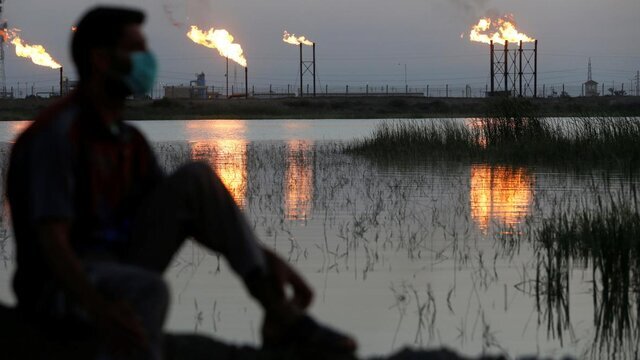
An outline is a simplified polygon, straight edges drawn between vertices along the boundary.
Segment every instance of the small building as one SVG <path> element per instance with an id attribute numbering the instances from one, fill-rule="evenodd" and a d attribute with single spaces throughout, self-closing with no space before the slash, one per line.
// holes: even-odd
<path id="1" fill-rule="evenodd" d="M 164 97 L 170 99 L 191 99 L 192 95 L 192 88 L 189 86 L 180 85 L 178 86 L 164 86 Z"/>
<path id="2" fill-rule="evenodd" d="M 592 97 L 599 96 L 598 89 L 598 83 L 592 79 L 592 69 L 591 60 L 589 57 L 588 68 L 588 79 L 583 85 L 584 96 L 588 97 Z"/>
<path id="3" fill-rule="evenodd" d="M 65 95 L 69 94 L 75 90 L 78 86 L 79 82 L 70 80 L 66 77 L 65 77 L 62 82 L 62 89 L 61 87 L 62 94 L 60 95 Z"/>
<path id="4" fill-rule="evenodd" d="M 584 95 L 587 97 L 592 97 L 599 96 L 598 89 L 598 82 L 591 80 L 589 80 L 583 84 L 584 88 Z"/>
<path id="5" fill-rule="evenodd" d="M 174 86 L 172 85 L 164 86 L 164 97 L 171 99 L 209 99 L 218 96 L 215 92 L 209 90 L 209 89 L 206 85 L 205 73 L 196 74 L 196 79 L 189 82 L 189 86 L 181 85 Z"/>
<path id="6" fill-rule="evenodd" d="M 207 89 L 206 85 L 205 74 L 203 73 L 199 73 L 201 74 L 196 74 L 196 80 L 190 81 L 190 86 L 193 88 L 192 97 L 203 99 L 207 99 Z"/>

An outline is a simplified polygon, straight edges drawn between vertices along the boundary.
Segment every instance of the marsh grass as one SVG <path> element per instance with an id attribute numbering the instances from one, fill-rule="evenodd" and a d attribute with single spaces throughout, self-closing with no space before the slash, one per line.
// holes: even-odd
<path id="1" fill-rule="evenodd" d="M 572 341 L 576 338 L 571 325 L 570 296 L 571 274 L 574 268 L 589 269 L 592 277 L 592 288 L 591 292 L 593 304 L 594 334 L 590 357 L 612 356 L 624 358 L 638 353 L 638 342 L 640 338 L 640 320 L 638 316 L 640 308 L 640 217 L 635 189 L 631 189 L 631 196 L 609 196 L 599 199 L 597 206 L 590 210 L 558 214 L 542 221 L 539 228 L 531 234 L 537 259 L 535 286 L 534 291 L 540 322 L 545 323 L 548 334 L 563 342 L 565 333 L 569 334 Z"/>
<path id="2" fill-rule="evenodd" d="M 584 116 L 565 119 L 550 119 L 538 117 L 535 111 L 525 103 L 515 102 L 505 102 L 495 106 L 487 116 L 470 120 L 465 123 L 460 121 L 431 119 L 425 120 L 397 120 L 380 124 L 369 137 L 347 144 L 344 149 L 346 153 L 362 155 L 378 160 L 421 159 L 433 158 L 446 160 L 467 159 L 473 161 L 504 162 L 508 163 L 552 165 L 558 164 L 580 166 L 596 163 L 619 167 L 638 167 L 640 158 L 640 118 L 600 116 L 596 117 Z"/>

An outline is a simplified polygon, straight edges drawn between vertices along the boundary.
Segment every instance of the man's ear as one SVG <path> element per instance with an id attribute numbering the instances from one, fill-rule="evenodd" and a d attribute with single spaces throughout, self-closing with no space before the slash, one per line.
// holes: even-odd
<path id="1" fill-rule="evenodd" d="M 106 73 L 109 69 L 111 65 L 111 58 L 105 49 L 98 48 L 90 49 L 90 58 L 92 70 L 93 72 L 102 74 Z"/>

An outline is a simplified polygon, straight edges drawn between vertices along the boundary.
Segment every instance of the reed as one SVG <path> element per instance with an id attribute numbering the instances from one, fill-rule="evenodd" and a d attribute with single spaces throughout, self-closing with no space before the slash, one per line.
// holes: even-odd
<path id="1" fill-rule="evenodd" d="M 349 143 L 344 146 L 344 153 L 361 155 L 379 160 L 416 159 L 443 159 L 447 160 L 464 159 L 475 161 L 502 162 L 507 163 L 553 165 L 558 164 L 579 166 L 597 163 L 620 167 L 638 167 L 640 158 L 640 118 L 629 117 L 587 116 L 559 119 L 539 118 L 528 107 L 517 105 L 497 107 L 489 116 L 463 121 L 430 119 L 424 120 L 396 120 L 380 124 L 369 137 Z"/>
<path id="2" fill-rule="evenodd" d="M 620 197 L 596 208 L 575 213 L 563 213 L 542 221 L 541 227 L 534 232 L 533 238 L 537 256 L 535 295 L 539 313 L 545 318 L 548 332 L 562 341 L 563 332 L 571 330 L 570 311 L 570 278 L 573 267 L 590 269 L 593 282 L 592 295 L 593 301 L 595 334 L 590 356 L 594 358 L 616 354 L 621 358 L 637 353 L 640 336 L 638 314 L 640 307 L 640 215 L 635 201 Z"/>

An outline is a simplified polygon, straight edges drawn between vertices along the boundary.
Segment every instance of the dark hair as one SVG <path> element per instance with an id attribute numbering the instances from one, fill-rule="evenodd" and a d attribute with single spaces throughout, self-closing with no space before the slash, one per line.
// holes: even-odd
<path id="1" fill-rule="evenodd" d="M 116 7 L 108 7 L 100 6 L 92 9 L 87 12 L 76 25 L 76 29 L 72 38 L 72 56 L 79 75 L 81 79 L 86 78 L 91 71 L 90 54 L 91 50 L 97 48 L 115 48 L 122 35 L 124 28 L 129 25 L 138 25 L 143 23 L 145 19 L 144 13 L 138 10 Z"/>

